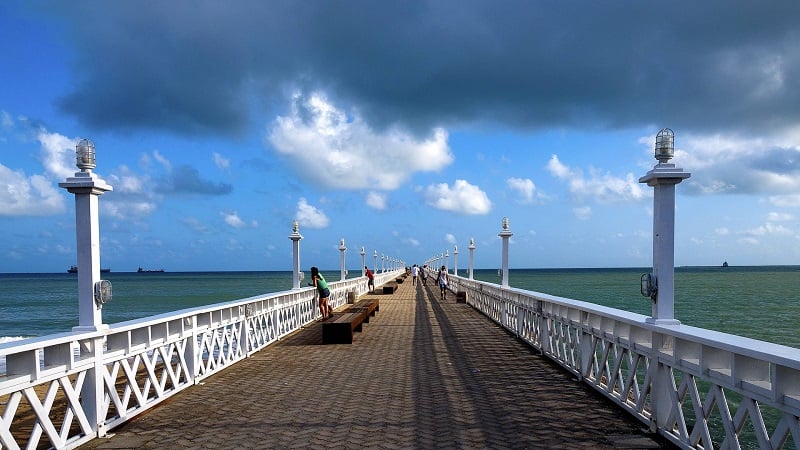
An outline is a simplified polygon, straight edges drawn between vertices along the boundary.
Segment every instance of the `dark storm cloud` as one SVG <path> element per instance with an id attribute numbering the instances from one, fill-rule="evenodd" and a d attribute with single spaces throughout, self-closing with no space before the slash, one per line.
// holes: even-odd
<path id="1" fill-rule="evenodd" d="M 225 195 L 231 193 L 233 188 L 232 185 L 224 183 L 216 183 L 202 179 L 197 169 L 187 165 L 178 166 L 159 182 L 158 190 L 166 194 L 172 193 L 179 194 Z"/>
<path id="2" fill-rule="evenodd" d="M 800 115 L 800 1 L 782 1 L 568 2 L 430 0 L 426 1 L 272 1 L 264 2 L 73 2 L 58 5 L 76 47 L 75 90 L 61 100 L 61 107 L 88 123 L 109 128 L 160 128 L 182 133 L 235 133 L 246 128 L 253 110 L 274 104 L 293 88 L 324 90 L 334 101 L 355 106 L 372 125 L 400 124 L 423 131 L 437 125 L 453 126 L 485 122 L 528 128 L 551 126 L 597 128 L 666 124 L 688 130 L 731 129 L 754 131 L 797 123 Z"/>

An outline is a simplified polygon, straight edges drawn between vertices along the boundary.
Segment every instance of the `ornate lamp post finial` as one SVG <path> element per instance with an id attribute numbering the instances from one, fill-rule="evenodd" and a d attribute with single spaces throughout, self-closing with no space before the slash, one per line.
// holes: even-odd
<path id="1" fill-rule="evenodd" d="M 76 166 L 83 172 L 89 172 L 96 167 L 95 147 L 91 140 L 87 139 L 81 139 L 76 146 Z"/>
<path id="2" fill-rule="evenodd" d="M 668 128 L 664 128 L 657 134 L 655 143 L 654 156 L 661 164 L 667 164 L 674 156 L 674 132 Z"/>

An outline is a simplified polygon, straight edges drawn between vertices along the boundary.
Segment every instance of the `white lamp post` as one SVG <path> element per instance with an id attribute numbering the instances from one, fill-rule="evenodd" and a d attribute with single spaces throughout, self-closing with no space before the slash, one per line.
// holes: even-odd
<path id="1" fill-rule="evenodd" d="M 458 276 L 458 249 L 457 245 L 454 245 L 454 253 L 453 251 L 454 261 L 453 272 L 454 276 Z"/>
<path id="2" fill-rule="evenodd" d="M 111 295 L 110 283 L 100 280 L 99 196 L 108 191 L 113 191 L 112 187 L 92 172 L 96 165 L 94 144 L 89 139 L 81 139 L 76 146 L 76 166 L 81 170 L 58 185 L 75 195 L 76 230 L 78 279 L 79 320 L 78 326 L 73 328 L 74 332 L 96 331 L 107 326 L 102 326 L 102 305 Z"/>
<path id="3" fill-rule="evenodd" d="M 76 146 L 76 166 L 81 170 L 58 185 L 75 195 L 76 230 L 78 279 L 79 324 L 72 329 L 74 333 L 91 332 L 107 329 L 107 325 L 102 324 L 102 305 L 111 298 L 111 286 L 108 281 L 100 280 L 99 196 L 114 189 L 91 171 L 96 167 L 94 143 L 87 139 L 81 139 Z M 104 395 L 102 376 L 98 369 L 87 371 L 80 400 L 83 409 L 93 432 L 100 436 L 105 435 L 105 429 L 99 425 L 102 421 L 99 417 L 103 407 Z M 102 359 L 103 347 L 103 336 L 98 335 L 93 339 L 83 341 L 80 347 L 81 356 L 92 356 L 98 360 Z"/>
<path id="4" fill-rule="evenodd" d="M 303 277 L 303 275 L 300 271 L 300 241 L 303 237 L 300 235 L 298 222 L 293 220 L 292 232 L 288 237 L 292 242 L 293 260 L 292 264 L 293 276 L 292 275 L 293 285 L 292 289 L 300 289 L 300 285 Z"/>
<path id="5" fill-rule="evenodd" d="M 345 245 L 345 241 L 343 237 L 340 241 L 339 250 L 341 253 L 340 277 L 340 281 L 344 281 L 346 278 L 346 272 L 345 253 L 347 249 Z"/>
<path id="6" fill-rule="evenodd" d="M 449 252 L 447 249 L 445 252 L 445 262 L 446 270 L 450 271 L 449 270 Z"/>
<path id="7" fill-rule="evenodd" d="M 473 279 L 474 257 L 474 251 L 475 249 L 474 238 L 470 237 L 470 243 L 468 247 L 469 251 L 469 271 L 468 275 L 469 279 Z"/>
<path id="8" fill-rule="evenodd" d="M 383 254 L 381 254 L 381 272 L 384 273 L 385 271 L 385 255 Z"/>
<path id="9" fill-rule="evenodd" d="M 361 257 L 361 268 L 362 276 L 363 278 L 366 274 L 366 264 L 365 260 L 366 254 L 364 246 L 362 246 L 361 249 L 360 253 Z"/>
<path id="10" fill-rule="evenodd" d="M 374 250 L 373 256 L 374 260 L 374 267 L 373 271 L 374 273 L 378 273 L 378 269 L 377 264 L 378 254 L 377 250 Z"/>
<path id="11" fill-rule="evenodd" d="M 646 183 L 654 188 L 653 229 L 653 272 L 651 277 L 642 277 L 642 293 L 653 298 L 652 317 L 647 318 L 647 322 L 665 325 L 676 325 L 681 323 L 674 316 L 674 236 L 675 214 L 675 186 L 692 175 L 668 162 L 674 155 L 674 132 L 666 127 L 657 134 L 655 146 L 655 157 L 659 162 L 644 176 L 639 179 L 639 183 Z"/>
<path id="12" fill-rule="evenodd" d="M 502 240 L 502 279 L 501 286 L 508 287 L 508 267 L 509 245 L 509 240 L 513 233 L 509 229 L 509 221 L 507 217 L 504 217 L 502 221 L 502 230 L 498 235 Z"/>

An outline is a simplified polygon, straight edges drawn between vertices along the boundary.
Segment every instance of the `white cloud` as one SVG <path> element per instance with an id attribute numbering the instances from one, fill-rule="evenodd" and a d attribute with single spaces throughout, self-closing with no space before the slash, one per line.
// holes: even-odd
<path id="1" fill-rule="evenodd" d="M 0 112 L 0 126 L 1 126 L 6 129 L 12 128 L 14 126 L 14 122 L 12 117 L 11 116 L 7 111 L 3 110 L 1 111 Z"/>
<path id="2" fill-rule="evenodd" d="M 254 220 L 248 223 L 239 217 L 237 211 L 223 211 L 219 213 L 223 218 L 225 222 L 232 227 L 237 228 L 253 228 L 257 226 L 257 222 Z"/>
<path id="3" fill-rule="evenodd" d="M 491 202 L 486 194 L 477 186 L 470 184 L 464 180 L 456 180 L 452 188 L 448 184 L 444 183 L 429 186 L 425 188 L 423 194 L 427 204 L 441 210 L 473 215 L 486 214 L 491 210 Z"/>
<path id="4" fill-rule="evenodd" d="M 588 220 L 590 217 L 591 219 L 592 211 L 591 207 L 587 206 L 582 206 L 584 207 L 577 207 L 573 208 L 573 213 L 575 217 L 581 220 Z"/>
<path id="5" fill-rule="evenodd" d="M 373 191 L 368 193 L 366 199 L 366 204 L 371 208 L 378 210 L 385 210 L 387 206 L 387 199 L 385 194 L 379 193 Z"/>
<path id="6" fill-rule="evenodd" d="M 161 164 L 167 171 L 171 171 L 172 167 L 170 161 L 165 157 L 157 150 L 153 150 L 153 156 L 155 160 Z"/>
<path id="7" fill-rule="evenodd" d="M 185 218 L 181 221 L 190 228 L 195 231 L 203 233 L 206 233 L 210 231 L 206 225 L 196 218 L 190 217 Z"/>
<path id="8" fill-rule="evenodd" d="M 110 199 L 102 202 L 100 207 L 102 212 L 111 216 L 117 219 L 127 219 L 133 217 L 144 217 L 152 214 L 156 209 L 156 204 L 148 201 L 139 201 L 128 199 L 126 200 Z"/>
<path id="9" fill-rule="evenodd" d="M 216 166 L 220 169 L 228 169 L 230 166 L 230 160 L 224 157 L 220 154 L 216 152 L 213 152 L 212 155 L 213 162 L 214 162 Z"/>
<path id="10" fill-rule="evenodd" d="M 721 236 L 725 236 L 730 234 L 730 230 L 728 228 L 724 227 L 719 227 L 721 228 L 717 228 L 714 230 L 716 234 Z"/>
<path id="11" fill-rule="evenodd" d="M 769 200 L 779 206 L 798 206 L 799 201 L 795 193 L 800 189 L 800 148 L 797 144 L 797 138 L 800 128 L 796 127 L 764 137 L 749 138 L 732 135 L 686 135 L 681 137 L 682 148 L 676 148 L 674 163 L 693 174 L 684 190 L 701 194 L 730 193 L 759 194 L 763 193 L 775 195 Z"/>
<path id="12" fill-rule="evenodd" d="M 308 178 L 325 187 L 343 189 L 368 189 L 395 190 L 415 172 L 439 171 L 454 160 L 447 142 L 449 136 L 444 129 L 436 129 L 433 135 L 426 139 L 419 139 L 398 129 L 379 131 L 373 130 L 357 115 L 350 118 L 326 99 L 323 95 L 316 93 L 307 98 L 295 94 L 291 115 L 278 117 L 269 129 L 265 140 L 280 154 L 292 159 L 294 165 Z"/>
<path id="13" fill-rule="evenodd" d="M 785 222 L 794 220 L 794 216 L 792 214 L 775 212 L 770 212 L 767 216 L 767 222 Z"/>
<path id="14" fill-rule="evenodd" d="M 13 171 L 0 163 L 0 216 L 41 216 L 58 214 L 65 211 L 65 207 L 63 194 L 57 189 L 44 177 L 40 175 L 33 175 L 28 177 L 21 171 Z"/>
<path id="15" fill-rule="evenodd" d="M 536 198 L 536 187 L 532 180 L 512 177 L 506 180 L 508 186 L 519 195 L 521 203 L 534 203 Z"/>
<path id="16" fill-rule="evenodd" d="M 445 239 L 448 243 L 452 244 L 456 244 L 457 241 L 455 236 L 453 234 L 449 233 L 448 233 L 445 235 Z"/>
<path id="17" fill-rule="evenodd" d="M 411 238 L 406 238 L 402 240 L 404 241 L 403 242 L 410 246 L 415 247 L 419 247 L 420 243 L 417 239 Z"/>
<path id="18" fill-rule="evenodd" d="M 637 201 L 645 198 L 646 192 L 633 174 L 629 173 L 623 178 L 601 173 L 593 168 L 589 168 L 589 176 L 585 177 L 582 170 L 570 168 L 562 163 L 556 154 L 552 156 L 548 163 L 547 168 L 553 176 L 568 183 L 571 194 L 578 199 L 593 198 L 602 203 L 618 201 Z"/>
<path id="19" fill-rule="evenodd" d="M 742 234 L 753 236 L 764 236 L 769 235 L 786 236 L 790 236 L 793 234 L 792 230 L 787 228 L 782 225 L 776 225 L 772 223 L 767 223 L 758 227 L 743 231 Z"/>
<path id="20" fill-rule="evenodd" d="M 297 210 L 295 216 L 295 220 L 297 220 L 299 225 L 310 228 L 319 229 L 327 227 L 330 222 L 329 218 L 324 213 L 324 212 L 309 204 L 307 202 L 305 198 L 300 198 L 297 205 Z"/>
<path id="21" fill-rule="evenodd" d="M 768 199 L 769 203 L 775 206 L 782 207 L 800 207 L 800 194 L 793 194 L 791 195 L 786 195 L 770 196 Z"/>
<path id="22" fill-rule="evenodd" d="M 78 170 L 75 165 L 75 141 L 58 133 L 50 133 L 43 130 L 38 133 L 37 138 L 41 145 L 41 162 L 47 172 L 52 178 L 62 180 L 73 176 Z"/>

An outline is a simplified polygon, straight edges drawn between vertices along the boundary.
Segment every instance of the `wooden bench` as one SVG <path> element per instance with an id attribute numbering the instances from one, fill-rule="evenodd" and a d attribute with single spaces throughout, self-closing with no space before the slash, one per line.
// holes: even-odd
<path id="1" fill-rule="evenodd" d="M 376 312 L 379 311 L 379 299 L 363 299 L 347 309 L 345 312 L 353 312 L 366 311 L 367 315 L 364 320 L 364 322 L 369 323 L 369 316 L 375 316 Z"/>
<path id="2" fill-rule="evenodd" d="M 397 283 L 393 283 L 389 282 L 391 283 L 387 283 L 382 286 L 382 293 L 385 294 L 393 294 L 398 288 Z"/>
<path id="3" fill-rule="evenodd" d="M 362 308 L 361 310 L 352 312 L 336 313 L 322 323 L 323 344 L 340 344 L 344 343 L 349 344 L 353 344 L 353 331 L 362 331 L 362 324 L 369 315 L 368 311 Z"/>
<path id="4" fill-rule="evenodd" d="M 405 278 L 403 277 L 398 277 L 400 278 L 396 278 L 395 282 L 399 284 L 403 283 Z"/>
<path id="5" fill-rule="evenodd" d="M 456 294 L 456 303 L 466 303 L 467 297 L 467 292 L 463 291 L 458 291 Z"/>

